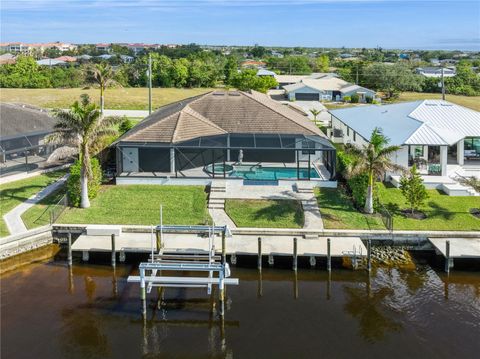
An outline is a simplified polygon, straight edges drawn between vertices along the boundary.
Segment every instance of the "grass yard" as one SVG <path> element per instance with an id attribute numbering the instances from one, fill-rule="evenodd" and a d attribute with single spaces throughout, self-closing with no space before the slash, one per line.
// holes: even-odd
<path id="1" fill-rule="evenodd" d="M 480 96 L 468 96 L 452 95 L 446 94 L 446 100 L 459 105 L 478 111 L 480 111 Z M 395 102 L 399 102 L 420 100 L 431 99 L 441 99 L 441 93 L 429 93 L 407 92 L 403 92 Z"/>
<path id="2" fill-rule="evenodd" d="M 68 89 L 19 89 L 1 88 L 0 102 L 7 102 L 26 103 L 46 108 L 67 108 L 76 100 L 78 100 L 81 94 L 86 93 L 99 105 L 99 90 L 95 88 L 85 89 L 78 88 Z M 148 110 L 148 88 L 108 88 L 105 93 L 105 109 Z M 172 88 L 153 88 L 152 93 L 153 108 L 155 109 L 161 106 L 210 91 L 212 89 L 202 88 L 191 88 L 186 89 Z"/>
<path id="3" fill-rule="evenodd" d="M 315 192 L 322 217 L 325 229 L 385 229 L 385 228 L 380 217 L 375 215 L 366 215 L 356 210 L 348 197 L 341 190 L 330 188 L 317 188 Z"/>
<path id="4" fill-rule="evenodd" d="M 480 198 L 472 196 L 468 197 L 459 197 L 449 196 L 437 190 L 428 190 L 429 196 L 420 210 L 426 214 L 427 218 L 423 220 L 410 219 L 403 216 L 400 210 L 406 208 L 407 206 L 400 190 L 389 185 L 379 184 L 378 189 L 379 195 L 382 202 L 392 214 L 394 218 L 394 229 L 399 230 L 408 230 L 412 229 L 421 230 L 455 230 L 459 231 L 464 230 L 480 230 L 480 220 L 469 213 L 470 208 L 480 208 Z"/>
<path id="5" fill-rule="evenodd" d="M 0 186 L 0 211 L 1 217 L 12 209 L 26 200 L 33 195 L 40 191 L 48 185 L 54 182 L 65 174 L 66 170 L 60 170 L 17 181 L 1 185 Z M 2 218 L 0 219 L 0 236 L 6 236 L 10 234 Z"/>
<path id="6" fill-rule="evenodd" d="M 378 184 L 378 194 L 382 202 L 393 216 L 394 230 L 480 230 L 480 220 L 469 213 L 470 208 L 480 207 L 480 199 L 476 197 L 453 197 L 436 190 L 427 190 L 430 196 L 420 210 L 428 216 L 423 221 L 404 217 L 400 211 L 406 208 L 405 200 L 399 189 L 383 184 Z M 325 227 L 331 229 L 385 229 L 380 217 L 376 216 L 365 215 L 354 208 L 349 198 L 336 189 L 322 189 L 317 190 L 316 194 Z"/>
<path id="7" fill-rule="evenodd" d="M 59 217 L 58 223 L 81 224 L 95 223 L 104 224 L 157 225 L 160 221 L 160 204 L 163 204 L 163 218 L 164 224 L 183 224 L 187 225 L 202 224 L 211 221 L 207 209 L 207 196 L 204 186 L 121 185 L 123 186 L 107 185 L 102 187 L 96 198 L 91 201 L 91 207 L 87 209 L 69 208 Z M 26 213 L 28 217 L 35 218 L 34 213 Z M 41 208 L 36 208 L 37 213 L 41 213 Z"/>
<path id="8" fill-rule="evenodd" d="M 300 201 L 290 200 L 247 200 L 227 199 L 225 205 L 225 211 L 238 227 L 278 228 L 302 228 L 304 224 L 304 216 L 302 207 Z"/>
<path id="9" fill-rule="evenodd" d="M 57 204 L 65 193 L 65 187 L 63 187 L 41 200 L 40 202 L 23 213 L 21 217 L 26 227 L 30 229 L 41 226 L 48 225 L 50 222 L 50 211 L 56 203 Z"/>

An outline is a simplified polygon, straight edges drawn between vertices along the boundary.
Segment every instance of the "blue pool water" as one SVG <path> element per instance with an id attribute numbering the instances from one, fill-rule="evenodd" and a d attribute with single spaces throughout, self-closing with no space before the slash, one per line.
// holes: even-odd
<path id="1" fill-rule="evenodd" d="M 233 172 L 231 172 L 230 177 L 237 177 L 245 179 L 254 180 L 272 180 L 293 179 L 297 179 L 297 168 L 271 167 L 263 167 L 239 166 L 235 166 Z M 299 170 L 299 179 L 309 179 L 308 175 L 309 169 L 303 168 Z M 318 174 L 315 169 L 310 169 L 310 178 L 320 178 Z"/>

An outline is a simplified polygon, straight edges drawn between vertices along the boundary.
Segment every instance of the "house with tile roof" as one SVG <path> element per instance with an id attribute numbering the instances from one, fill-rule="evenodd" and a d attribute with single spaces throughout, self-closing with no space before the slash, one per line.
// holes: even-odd
<path id="1" fill-rule="evenodd" d="M 306 117 L 258 92 L 222 91 L 214 91 L 161 107 L 117 140 L 114 144 L 116 151 L 116 175 L 117 184 L 134 183 L 163 183 L 168 180 L 186 181 L 190 183 L 209 184 L 213 178 L 251 180 L 295 181 L 300 180 L 311 180 L 315 186 L 336 186 L 335 177 L 335 148 L 326 136 Z"/>
<path id="2" fill-rule="evenodd" d="M 396 145 L 402 147 L 392 157 L 396 163 L 406 168 L 416 164 L 422 174 L 426 176 L 425 181 L 433 180 L 430 176 L 437 177 L 438 182 L 450 180 L 459 175 L 480 177 L 480 112 L 442 100 L 425 100 L 386 105 L 374 105 L 334 110 L 330 111 L 332 118 L 330 137 L 333 142 L 361 146 L 366 145 L 373 130 L 378 127 L 389 140 L 391 145 Z M 392 174 L 393 181 L 398 180 L 398 174 Z"/>

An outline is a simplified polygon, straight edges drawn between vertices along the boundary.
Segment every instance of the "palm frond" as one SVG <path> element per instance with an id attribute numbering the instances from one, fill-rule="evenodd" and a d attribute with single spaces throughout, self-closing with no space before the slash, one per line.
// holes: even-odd
<path id="1" fill-rule="evenodd" d="M 63 146 L 54 150 L 50 155 L 47 160 L 47 163 L 57 162 L 58 161 L 70 158 L 72 158 L 77 155 L 78 155 L 79 152 L 78 147 Z"/>

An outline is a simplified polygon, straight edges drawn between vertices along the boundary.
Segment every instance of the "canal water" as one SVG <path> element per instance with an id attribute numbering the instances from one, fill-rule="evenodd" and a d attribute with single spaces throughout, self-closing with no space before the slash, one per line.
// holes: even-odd
<path id="1" fill-rule="evenodd" d="M 244 265 L 232 268 L 232 277 L 240 278 L 240 286 L 228 288 L 224 321 L 219 319 L 217 303 L 201 289 L 166 289 L 163 294 L 154 289 L 148 296 L 148 316 L 142 321 L 138 284 L 126 284 L 127 275 L 137 273 L 137 263 L 119 265 L 114 272 L 108 264 L 94 265 L 76 262 L 71 270 L 67 267 L 64 256 L 17 268 L 1 276 L 1 358 L 323 358 L 477 358 L 480 351 L 480 271 L 453 270 L 448 277 L 441 270 L 441 266 L 431 257 L 416 258 L 415 269 L 375 268 L 369 277 L 364 271 L 343 269 L 338 264 L 329 277 L 324 268 L 310 269 L 306 265 L 295 275 L 286 264 L 284 269 L 264 269 L 261 274 L 254 268 Z"/>

